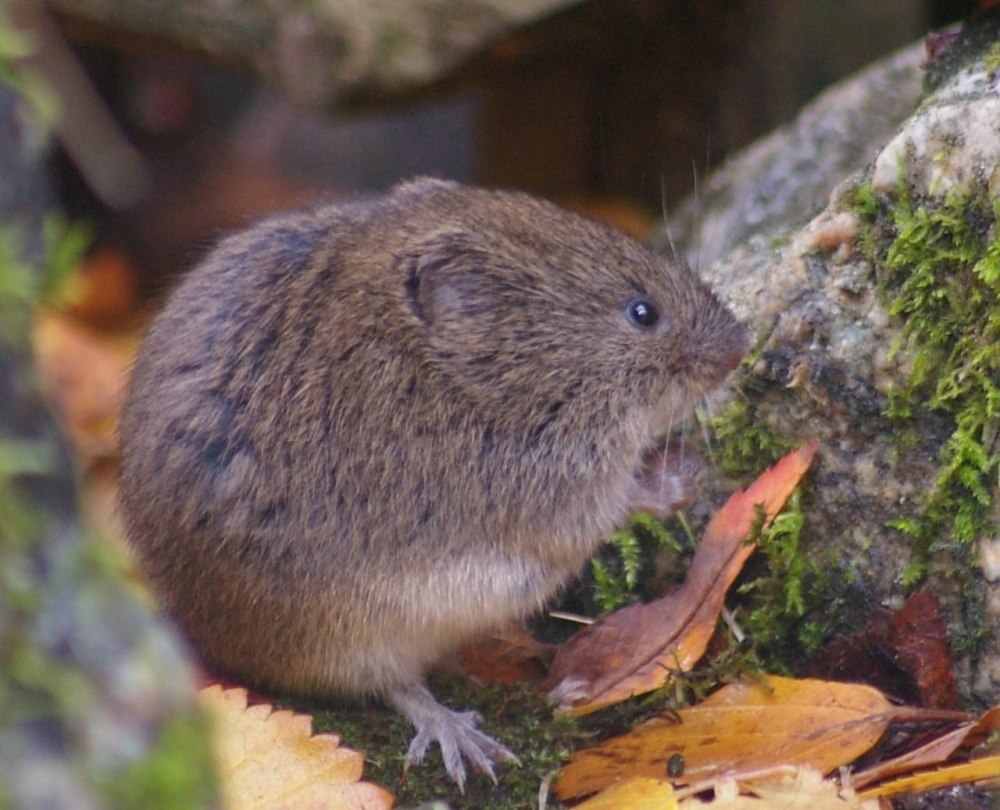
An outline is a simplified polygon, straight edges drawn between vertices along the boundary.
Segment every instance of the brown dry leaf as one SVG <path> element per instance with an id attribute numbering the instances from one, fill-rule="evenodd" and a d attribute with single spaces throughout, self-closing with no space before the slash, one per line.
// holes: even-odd
<path id="1" fill-rule="evenodd" d="M 629 776 L 665 777 L 669 759 L 680 756 L 684 763 L 683 780 L 688 784 L 759 772 L 781 765 L 807 765 L 823 773 L 852 761 L 878 741 L 895 712 L 883 694 L 868 686 L 768 676 L 766 683 L 736 684 L 724 687 L 700 704 L 677 712 L 681 722 L 665 717 L 646 722 L 626 734 L 607 741 L 594 748 L 576 753 L 562 770 L 554 788 L 561 800 L 587 795 Z"/>
<path id="2" fill-rule="evenodd" d="M 98 327 L 119 327 L 133 317 L 138 307 L 135 272 L 126 255 L 118 249 L 104 246 L 98 249 L 68 281 L 73 290 L 67 312 L 76 319 Z"/>
<path id="3" fill-rule="evenodd" d="M 865 629 L 850 636 L 838 636 L 813 655 L 806 665 L 804 674 L 815 678 L 866 683 L 905 703 L 915 703 L 929 708 L 950 709 L 957 705 L 957 691 L 946 627 L 937 597 L 927 588 L 912 594 L 897 611 L 873 610 Z"/>
<path id="4" fill-rule="evenodd" d="M 911 595 L 899 610 L 894 613 L 889 624 L 889 639 L 894 659 L 903 670 L 910 674 L 916 685 L 922 706 L 944 709 L 955 709 L 958 704 L 958 693 L 946 623 L 941 613 L 939 600 L 931 590 L 925 588 Z"/>
<path id="5" fill-rule="evenodd" d="M 128 371 L 135 349 L 135 338 L 112 337 L 89 328 L 67 316 L 48 312 L 40 312 L 36 322 L 34 344 L 43 390 L 55 407 L 79 458 L 87 465 L 96 459 L 112 455 L 116 452 L 118 415 L 123 400 Z"/>
<path id="6" fill-rule="evenodd" d="M 1000 790 L 1000 755 L 970 760 L 967 762 L 938 769 L 916 773 L 866 790 L 861 792 L 862 798 L 886 797 L 909 793 L 925 792 L 934 789 L 969 783 L 975 783 L 991 789 Z"/>
<path id="7" fill-rule="evenodd" d="M 694 798 L 686 799 L 680 802 L 679 810 L 696 810 L 701 807 L 707 810 L 790 810 L 878 810 L 879 804 L 877 800 L 862 800 L 853 791 L 844 789 L 832 781 L 823 779 L 822 774 L 810 767 L 789 769 L 791 773 L 776 781 L 745 786 L 741 786 L 731 777 L 714 786 L 715 797 L 712 801 L 704 802 Z"/>
<path id="8" fill-rule="evenodd" d="M 960 748 L 970 749 L 984 739 L 991 733 L 1000 730 L 1000 705 L 988 711 L 975 722 L 965 723 L 959 727 L 937 737 L 913 750 L 879 763 L 853 775 L 852 784 L 859 789 L 894 776 L 941 764 L 947 760 Z"/>
<path id="9" fill-rule="evenodd" d="M 701 657 L 716 626 L 727 590 L 756 546 L 745 542 L 762 508 L 768 523 L 780 510 L 812 462 L 818 444 L 814 440 L 784 457 L 742 492 L 736 492 L 712 518 L 697 549 L 683 586 L 665 597 L 649 603 L 629 606 L 606 616 L 575 634 L 557 653 L 547 682 L 560 709 L 579 716 L 655 689 L 669 681 L 671 671 L 690 669 Z"/>
<path id="10" fill-rule="evenodd" d="M 379 810 L 392 807 L 392 795 L 376 785 L 360 782 L 364 758 L 360 753 L 341 747 L 339 738 L 332 735 L 312 735 L 312 718 L 287 711 L 276 711 L 267 704 L 248 706 L 246 689 L 224 689 L 216 685 L 199 691 L 199 701 L 213 718 L 215 725 L 214 745 L 222 787 L 224 806 L 228 810 L 246 810 L 250 808 L 309 808 L 313 810 Z"/>
<path id="11" fill-rule="evenodd" d="M 466 645 L 456 652 L 456 656 L 463 672 L 477 681 L 513 684 L 522 683 L 537 683 L 545 677 L 547 662 L 552 658 L 551 646 L 536 640 L 523 626 L 516 625 L 503 628 L 487 637 Z"/>

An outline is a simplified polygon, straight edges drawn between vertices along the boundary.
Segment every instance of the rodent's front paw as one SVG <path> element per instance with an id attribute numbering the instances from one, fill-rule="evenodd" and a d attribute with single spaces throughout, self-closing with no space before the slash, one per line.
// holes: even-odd
<path id="1" fill-rule="evenodd" d="M 635 475 L 630 493 L 629 506 L 630 512 L 647 511 L 659 517 L 666 517 L 687 505 L 693 499 L 703 467 L 701 459 L 691 452 L 661 447 L 647 451 Z"/>

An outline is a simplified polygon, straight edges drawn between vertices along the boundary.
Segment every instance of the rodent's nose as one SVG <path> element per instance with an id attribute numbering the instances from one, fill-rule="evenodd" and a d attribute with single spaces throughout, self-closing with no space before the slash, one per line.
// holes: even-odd
<path id="1" fill-rule="evenodd" d="M 727 371 L 731 371 L 736 369 L 747 352 L 749 348 L 749 340 L 746 328 L 741 324 L 735 323 L 732 334 L 722 358 L 722 364 Z"/>

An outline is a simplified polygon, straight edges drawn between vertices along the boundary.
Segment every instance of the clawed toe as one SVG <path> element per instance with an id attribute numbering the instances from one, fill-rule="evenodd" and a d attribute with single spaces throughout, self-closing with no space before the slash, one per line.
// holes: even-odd
<path id="1" fill-rule="evenodd" d="M 440 705 L 422 683 L 397 689 L 390 693 L 391 700 L 410 720 L 418 730 L 407 751 L 405 769 L 423 760 L 431 743 L 436 741 L 440 746 L 446 772 L 463 792 L 466 774 L 465 761 L 476 770 L 488 775 L 496 783 L 495 765 L 505 761 L 519 764 L 517 757 L 507 748 L 477 728 L 480 717 L 476 712 L 457 712 Z"/>

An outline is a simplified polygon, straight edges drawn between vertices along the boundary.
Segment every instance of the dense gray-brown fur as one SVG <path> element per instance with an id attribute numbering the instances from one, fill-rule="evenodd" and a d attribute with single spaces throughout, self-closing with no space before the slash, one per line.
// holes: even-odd
<path id="1" fill-rule="evenodd" d="M 413 717 L 420 712 L 402 697 L 419 688 L 424 670 L 456 645 L 491 627 L 532 611 L 579 570 L 604 537 L 638 507 L 668 513 L 690 495 L 690 472 L 662 449 L 662 438 L 695 401 L 717 385 L 744 352 L 744 330 L 691 272 L 619 233 L 522 194 L 486 191 L 433 180 L 417 180 L 376 201 L 275 216 L 227 239 L 183 281 L 153 324 L 137 360 L 122 421 L 121 502 L 129 536 L 156 591 L 211 666 L 266 689 L 307 694 L 383 693 Z M 639 298 L 659 310 L 660 320 L 644 327 L 629 317 L 629 304 Z M 507 752 L 488 750 L 485 764 L 458 747 L 483 770 Z"/>

